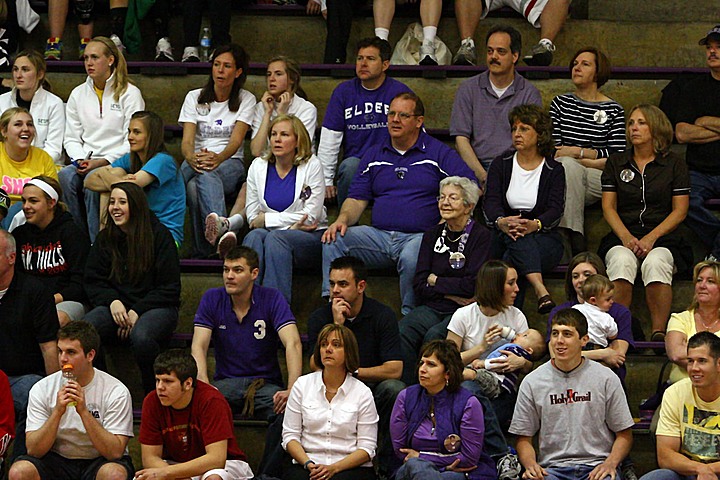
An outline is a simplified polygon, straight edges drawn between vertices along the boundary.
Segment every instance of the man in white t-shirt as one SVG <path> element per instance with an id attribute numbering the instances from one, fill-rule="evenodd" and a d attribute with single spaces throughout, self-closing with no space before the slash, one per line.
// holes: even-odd
<path id="1" fill-rule="evenodd" d="M 652 471 L 643 476 L 642 480 L 679 480 L 687 478 L 696 478 L 700 480 L 716 480 L 720 471 L 720 453 L 717 447 L 720 437 L 718 422 L 720 418 L 720 339 L 713 333 L 705 331 L 693 335 L 689 340 L 687 346 L 687 370 L 689 377 L 675 383 L 664 393 L 657 430 L 657 458 L 660 469 Z"/>
<path id="2" fill-rule="evenodd" d="M 58 331 L 59 360 L 65 371 L 71 365 L 75 379 L 64 378 L 62 371 L 49 375 L 34 385 L 30 392 L 28 410 L 26 443 L 28 455 L 20 456 L 10 469 L 9 478 L 15 480 L 45 479 L 60 480 L 110 479 L 133 478 L 134 470 L 127 448 L 128 441 L 133 435 L 132 401 L 129 391 L 119 380 L 93 367 L 93 361 L 100 343 L 99 337 L 93 326 L 85 322 L 72 321 Z"/>

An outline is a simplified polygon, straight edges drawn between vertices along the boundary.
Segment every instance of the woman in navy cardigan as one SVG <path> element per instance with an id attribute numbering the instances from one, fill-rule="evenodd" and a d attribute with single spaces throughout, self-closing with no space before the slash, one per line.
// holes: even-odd
<path id="1" fill-rule="evenodd" d="M 556 230 L 564 210 L 565 192 L 565 176 L 562 164 L 554 160 L 555 147 L 552 137 L 552 123 L 548 114 L 536 105 L 521 105 L 513 109 L 509 114 L 514 150 L 510 150 L 494 160 L 489 168 L 483 211 L 487 225 L 496 230 L 493 258 L 500 258 L 514 266 L 533 288 L 538 299 L 538 313 L 548 313 L 555 305 L 543 282 L 542 273 L 553 269 L 562 258 L 563 248 L 560 235 Z M 522 290 L 516 299 L 516 306 L 521 307 L 524 297 Z"/>

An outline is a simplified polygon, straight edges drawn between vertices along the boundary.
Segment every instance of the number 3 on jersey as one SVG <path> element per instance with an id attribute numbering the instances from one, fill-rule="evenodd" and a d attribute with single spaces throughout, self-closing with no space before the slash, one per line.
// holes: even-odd
<path id="1" fill-rule="evenodd" d="M 263 320 L 256 320 L 253 325 L 258 329 L 257 331 L 253 333 L 254 337 L 259 340 L 262 340 L 266 335 L 266 322 Z"/>

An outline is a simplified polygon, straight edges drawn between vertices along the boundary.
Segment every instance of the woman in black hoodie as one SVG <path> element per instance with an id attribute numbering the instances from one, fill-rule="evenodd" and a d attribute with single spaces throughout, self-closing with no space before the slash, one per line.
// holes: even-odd
<path id="1" fill-rule="evenodd" d="M 77 227 L 65 205 L 58 200 L 63 196 L 58 180 L 43 175 L 35 177 L 24 186 L 21 197 L 26 223 L 18 227 L 12 232 L 17 244 L 17 268 L 30 274 L 42 278 L 44 282 L 54 293 L 60 327 L 72 320 L 81 320 L 85 314 L 87 301 L 82 284 L 84 268 L 90 245 L 87 235 Z"/>
<path id="2" fill-rule="evenodd" d="M 85 272 L 85 290 L 94 308 L 84 319 L 95 326 L 104 344 L 129 341 L 132 352 L 140 368 L 144 390 L 149 393 L 155 386 L 153 364 L 162 344 L 170 338 L 177 324 L 180 293 L 180 268 L 176 245 L 168 229 L 162 225 L 150 210 L 143 190 L 134 183 L 120 182 L 112 186 L 107 213 L 106 228 L 100 232 L 87 260 Z"/>

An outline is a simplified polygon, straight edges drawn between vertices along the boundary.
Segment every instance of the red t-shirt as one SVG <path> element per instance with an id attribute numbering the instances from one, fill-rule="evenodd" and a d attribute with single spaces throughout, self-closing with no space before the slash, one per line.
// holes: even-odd
<path id="1" fill-rule="evenodd" d="M 163 445 L 162 459 L 183 463 L 194 459 L 206 454 L 205 446 L 223 440 L 227 440 L 227 460 L 247 460 L 244 452 L 238 447 L 234 433 L 231 409 L 224 397 L 217 389 L 201 381 L 196 381 L 192 399 L 188 406 L 180 410 L 162 406 L 155 391 L 151 392 L 145 397 L 143 404 L 139 440 L 142 445 Z"/>

